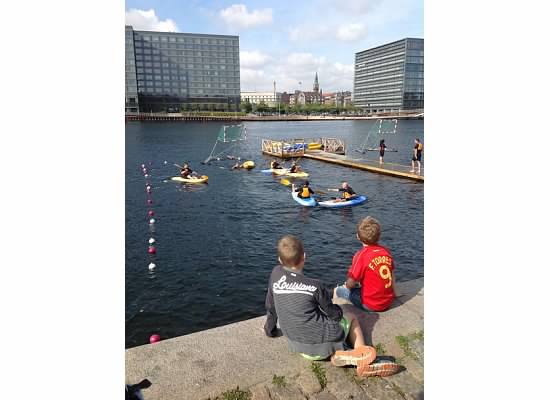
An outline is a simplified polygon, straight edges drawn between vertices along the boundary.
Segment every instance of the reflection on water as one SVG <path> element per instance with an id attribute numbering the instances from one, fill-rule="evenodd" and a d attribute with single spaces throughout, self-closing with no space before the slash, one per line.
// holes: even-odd
<path id="1" fill-rule="evenodd" d="M 260 154 L 261 138 L 314 137 L 343 137 L 350 146 L 359 145 L 368 131 L 371 121 L 323 121 L 317 122 L 247 123 L 248 140 L 237 156 L 255 161 L 257 167 L 250 171 L 232 171 L 233 160 L 225 160 L 205 165 L 200 163 L 209 154 L 221 123 L 127 123 L 126 131 L 126 347 L 145 344 L 152 333 L 158 333 L 164 338 L 190 333 L 263 314 L 266 287 L 270 272 L 277 261 L 276 242 L 283 234 L 293 234 L 302 238 L 307 253 L 306 274 L 330 283 L 342 283 L 353 255 L 362 246 L 355 237 L 355 226 L 364 216 L 371 215 L 380 220 L 383 229 L 381 243 L 389 247 L 395 258 L 397 280 L 408 280 L 423 276 L 423 184 L 305 159 L 300 161 L 313 188 L 323 191 L 330 187 L 337 187 L 344 178 L 357 192 L 369 196 L 367 203 L 351 208 L 330 209 L 301 207 L 291 197 L 290 188 L 281 184 L 280 179 L 260 173 L 261 169 L 267 168 L 270 158 Z M 410 148 L 423 129 L 422 121 L 400 121 L 397 135 L 391 138 L 391 146 L 400 150 L 385 157 L 388 162 L 410 163 Z M 180 172 L 171 164 L 187 160 L 197 173 L 209 176 L 209 184 L 184 184 L 168 180 Z M 141 163 L 148 165 L 152 205 L 148 205 Z M 153 256 L 147 254 L 147 239 L 155 237 L 157 253 Z M 149 226 L 147 212 L 154 209 L 156 223 Z M 152 256 L 157 267 L 154 271 L 147 270 Z"/>

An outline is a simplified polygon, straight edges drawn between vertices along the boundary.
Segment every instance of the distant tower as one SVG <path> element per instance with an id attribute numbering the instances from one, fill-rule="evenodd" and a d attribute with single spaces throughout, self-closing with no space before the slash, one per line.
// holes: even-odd
<path id="1" fill-rule="evenodd" d="M 318 93 L 319 93 L 319 89 L 318 76 L 316 71 L 315 78 L 313 88 L 313 92 Z"/>

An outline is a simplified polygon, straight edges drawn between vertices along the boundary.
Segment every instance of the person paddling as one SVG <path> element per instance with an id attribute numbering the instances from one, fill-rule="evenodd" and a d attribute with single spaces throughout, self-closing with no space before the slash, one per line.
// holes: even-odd
<path id="1" fill-rule="evenodd" d="M 337 189 L 326 189 L 329 191 L 342 192 L 342 197 L 334 200 L 335 202 L 346 201 L 350 200 L 356 197 L 357 197 L 357 195 L 353 189 L 351 187 L 345 180 L 343 183 L 342 181 L 341 187 Z"/>
<path id="2" fill-rule="evenodd" d="M 184 163 L 183 167 L 181 169 L 180 173 L 182 178 L 187 179 L 191 179 L 196 177 L 196 172 L 191 169 L 187 163 Z"/>
<path id="3" fill-rule="evenodd" d="M 309 187 L 309 181 L 306 180 L 300 188 L 296 189 L 294 184 L 292 184 L 292 191 L 298 193 L 298 197 L 305 199 L 309 198 L 314 194 L 315 194 L 314 190 Z"/>
<path id="4" fill-rule="evenodd" d="M 301 167 L 295 162 L 292 163 L 289 173 L 296 173 L 301 171 Z"/>
<path id="5" fill-rule="evenodd" d="M 275 160 L 273 160 L 270 165 L 271 169 L 282 169 L 282 168 L 279 163 Z"/>

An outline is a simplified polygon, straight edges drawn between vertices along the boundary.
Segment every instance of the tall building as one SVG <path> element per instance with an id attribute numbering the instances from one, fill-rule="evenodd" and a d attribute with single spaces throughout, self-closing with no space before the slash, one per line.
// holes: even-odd
<path id="1" fill-rule="evenodd" d="M 412 38 L 406 38 L 401 40 L 372 48 L 355 54 L 354 98 L 353 102 L 355 106 L 361 109 L 375 112 L 417 109 L 424 109 L 424 82 L 423 77 L 424 67 L 424 39 Z"/>
<path id="2" fill-rule="evenodd" d="M 136 31 L 130 26 L 126 26 L 126 111 L 152 112 L 190 110 L 216 110 L 233 111 L 239 109 L 240 93 L 239 36 L 164 32 Z"/>

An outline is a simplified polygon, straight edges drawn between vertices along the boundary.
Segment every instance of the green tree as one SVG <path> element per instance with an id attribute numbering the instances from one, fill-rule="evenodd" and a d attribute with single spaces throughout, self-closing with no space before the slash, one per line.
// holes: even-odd
<path id="1" fill-rule="evenodd" d="M 242 104 L 242 106 L 243 110 L 247 113 L 250 113 L 252 110 L 252 104 L 248 101 L 247 101 Z"/>

